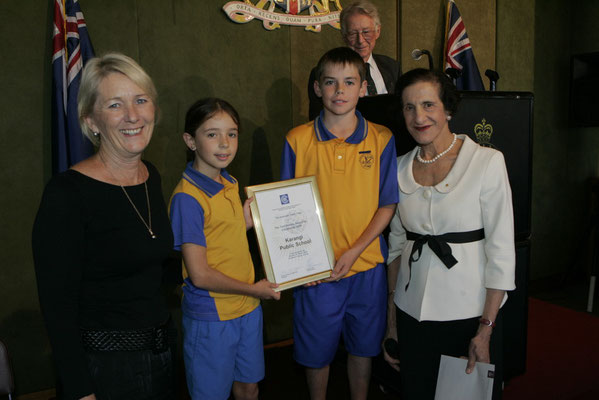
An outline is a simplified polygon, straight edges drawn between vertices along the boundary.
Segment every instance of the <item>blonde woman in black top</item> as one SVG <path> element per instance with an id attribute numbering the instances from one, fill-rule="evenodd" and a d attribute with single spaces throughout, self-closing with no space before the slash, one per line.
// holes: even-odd
<path id="1" fill-rule="evenodd" d="M 173 239 L 162 193 L 160 177 L 154 166 L 142 160 L 142 154 L 151 140 L 157 112 L 157 94 L 151 79 L 135 61 L 121 54 L 108 54 L 90 61 L 83 72 L 78 101 L 79 120 L 84 133 L 98 148 L 94 155 L 51 179 L 46 187 L 33 229 L 33 250 L 40 302 L 53 351 L 62 399 L 167 399 L 173 397 L 172 355 L 169 345 L 169 314 L 160 291 L 163 263 L 172 247 Z"/>

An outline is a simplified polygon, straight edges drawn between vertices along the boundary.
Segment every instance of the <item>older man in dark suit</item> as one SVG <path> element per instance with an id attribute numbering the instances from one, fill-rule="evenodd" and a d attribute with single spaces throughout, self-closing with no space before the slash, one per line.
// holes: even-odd
<path id="1" fill-rule="evenodd" d="M 367 1 L 357 1 L 342 10 L 340 15 L 341 33 L 346 44 L 355 51 L 360 54 L 367 66 L 367 78 L 368 88 L 367 95 L 370 96 L 379 94 L 394 93 L 396 83 L 400 74 L 400 64 L 395 60 L 386 56 L 372 53 L 374 49 L 376 42 L 380 35 L 381 27 L 378 11 L 374 5 Z M 322 100 L 314 93 L 315 69 L 312 69 L 308 83 L 309 107 L 309 120 L 316 118 L 322 109 Z"/>

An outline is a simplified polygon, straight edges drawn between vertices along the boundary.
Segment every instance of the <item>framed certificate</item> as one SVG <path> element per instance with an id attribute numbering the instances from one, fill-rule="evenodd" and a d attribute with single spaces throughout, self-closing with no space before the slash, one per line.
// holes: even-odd
<path id="1" fill-rule="evenodd" d="M 250 207 L 266 276 L 269 281 L 280 285 L 275 290 L 279 291 L 330 277 L 335 261 L 334 255 L 315 177 L 311 176 L 249 187 L 244 188 L 248 197 L 255 197 Z"/>

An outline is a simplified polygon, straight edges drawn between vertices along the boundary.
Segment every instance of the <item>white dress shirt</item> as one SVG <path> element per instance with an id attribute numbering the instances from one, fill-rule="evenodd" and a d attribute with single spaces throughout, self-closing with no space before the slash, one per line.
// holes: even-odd
<path id="1" fill-rule="evenodd" d="M 389 263 L 401 255 L 401 264 L 395 291 L 394 302 L 400 309 L 419 321 L 427 320 L 442 321 L 465 319 L 482 315 L 487 288 L 510 290 L 515 289 L 515 254 L 512 198 L 503 156 L 499 151 L 480 146 L 465 135 L 457 135 L 464 141 L 453 167 L 443 181 L 432 187 L 421 186 L 414 179 L 412 165 L 418 148 L 398 158 L 398 177 L 400 193 L 400 202 L 391 223 Z M 440 235 L 447 233 L 473 231 L 484 227 L 485 239 L 479 241 L 460 244 L 449 243 L 453 255 L 458 262 L 449 270 L 425 243 L 420 258 L 412 263 L 410 280 L 408 262 L 414 241 L 406 241 L 406 230 L 417 234 Z M 404 288 L 409 281 L 408 291 Z M 502 306 L 507 298 L 507 293 L 503 300 Z"/>
<path id="2" fill-rule="evenodd" d="M 376 88 L 377 90 L 377 94 L 387 94 L 388 92 L 385 85 L 382 75 L 373 57 L 372 52 L 369 58 L 366 63 L 370 65 L 370 72 Z M 369 68 L 367 65 L 366 68 Z M 367 94 L 370 95 L 372 94 Z"/>

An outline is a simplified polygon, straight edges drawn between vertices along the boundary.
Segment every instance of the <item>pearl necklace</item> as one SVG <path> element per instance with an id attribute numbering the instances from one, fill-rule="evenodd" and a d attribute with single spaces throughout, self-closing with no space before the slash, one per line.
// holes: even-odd
<path id="1" fill-rule="evenodd" d="M 419 149 L 416 155 L 416 159 L 421 163 L 427 164 L 431 164 L 435 162 L 440 158 L 449 152 L 453 147 L 457 140 L 457 136 L 454 132 L 453 135 L 453 139 L 451 143 L 448 148 L 431 159 L 430 160 L 426 160 L 421 157 L 422 149 L 422 147 L 419 147 Z"/>

